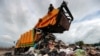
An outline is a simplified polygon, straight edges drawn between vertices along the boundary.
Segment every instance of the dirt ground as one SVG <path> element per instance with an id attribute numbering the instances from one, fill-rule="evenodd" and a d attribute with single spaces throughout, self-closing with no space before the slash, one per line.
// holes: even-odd
<path id="1" fill-rule="evenodd" d="M 8 51 L 0 51 L 0 56 L 2 56 Z"/>
<path id="2" fill-rule="evenodd" d="M 5 56 L 3 55 L 7 52 L 11 52 L 12 51 L 0 50 L 0 56 Z"/>

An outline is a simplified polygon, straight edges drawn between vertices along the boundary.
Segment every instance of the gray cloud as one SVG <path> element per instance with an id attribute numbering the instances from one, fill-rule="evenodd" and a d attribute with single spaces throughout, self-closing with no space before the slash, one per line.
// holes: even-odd
<path id="1" fill-rule="evenodd" d="M 0 36 L 0 47 L 11 47 L 13 44 L 14 46 L 13 39 L 11 36 L 7 35 L 4 35 Z"/>
<path id="2" fill-rule="evenodd" d="M 99 28 L 100 28 L 100 17 L 97 17 L 95 16 L 95 17 L 93 17 L 89 15 L 90 18 L 91 18 L 91 20 L 88 20 L 86 19 L 84 21 L 81 21 L 81 22 L 76 22 L 71 25 L 70 30 L 65 32 L 64 34 L 58 35 L 58 38 L 64 40 L 65 42 L 67 42 L 67 43 L 73 43 L 77 41 L 81 41 L 81 40 L 84 41 L 85 43 L 89 43 L 90 45 L 91 43 L 97 43 L 100 42 L 100 35 L 99 35 L 100 29 Z M 99 15 L 100 16 L 100 14 Z M 88 17 L 86 16 L 86 17 Z M 98 15 L 97 15 L 98 16 Z M 92 18 L 91 17 L 92 17 Z"/>
<path id="3" fill-rule="evenodd" d="M 13 44 L 12 44 L 8 42 L 0 41 L 0 47 L 6 48 L 11 47 L 12 47 Z"/>

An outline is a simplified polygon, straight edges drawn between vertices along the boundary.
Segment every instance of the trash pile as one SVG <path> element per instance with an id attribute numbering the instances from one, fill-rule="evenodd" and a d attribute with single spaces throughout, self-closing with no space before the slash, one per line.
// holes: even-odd
<path id="1" fill-rule="evenodd" d="M 38 42 L 34 43 L 34 45 L 28 49 L 29 50 L 23 53 L 21 53 L 17 55 L 12 55 L 11 52 L 4 53 L 6 54 L 3 56 L 100 56 L 100 48 L 99 48 L 92 46 L 88 46 L 90 45 L 85 46 L 85 44 L 83 45 L 69 44 L 64 43 L 62 40 L 58 40 L 55 35 L 54 35 L 50 33 L 46 34 L 45 36 L 45 34 L 40 37 L 42 37 Z"/>
<path id="2" fill-rule="evenodd" d="M 49 56 L 47 55 L 52 56 L 59 56 L 67 54 L 66 53 L 62 51 L 67 48 L 66 44 L 60 40 L 57 40 L 55 36 L 53 34 L 49 33 L 44 37 L 42 38 L 41 39 L 38 43 L 34 44 L 34 47 L 30 47 L 30 48 L 26 53 L 26 54 L 30 53 L 28 54 L 34 54 L 36 56 L 44 56 L 42 55 L 47 56 Z"/>
<path id="3" fill-rule="evenodd" d="M 75 44 L 69 45 L 65 44 L 62 40 L 57 40 L 55 36 L 56 35 L 54 35 L 50 33 L 45 36 L 46 37 L 41 38 L 41 40 L 37 43 L 34 44 L 34 47 L 30 47 L 30 49 L 26 52 L 24 53 L 26 54 L 30 54 L 34 56 L 90 56 L 95 55 L 93 56 L 97 55 L 95 56 L 100 56 L 100 49 L 96 49 L 95 47 L 90 47 L 76 46 Z"/>

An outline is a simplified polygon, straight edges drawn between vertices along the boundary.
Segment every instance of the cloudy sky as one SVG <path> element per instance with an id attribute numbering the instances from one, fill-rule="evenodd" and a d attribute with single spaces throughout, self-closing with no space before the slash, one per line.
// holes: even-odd
<path id="1" fill-rule="evenodd" d="M 33 28 L 34 28 L 35 24 L 37 23 L 38 19 L 42 17 L 47 13 L 50 2 L 51 3 L 53 4 L 55 8 L 59 7 L 63 0 L 0 0 L 0 47 L 9 47 L 15 44 L 12 42 L 15 41 L 19 38 L 21 34 Z M 73 43 L 77 41 L 83 40 L 86 43 L 95 43 L 100 42 L 100 0 L 66 0 L 64 1 L 68 2 L 68 6 L 74 18 L 74 19 L 73 23 L 72 23 L 69 31 L 66 31 L 62 34 L 56 34 L 57 38 L 60 39 L 61 39 L 67 43 Z"/>

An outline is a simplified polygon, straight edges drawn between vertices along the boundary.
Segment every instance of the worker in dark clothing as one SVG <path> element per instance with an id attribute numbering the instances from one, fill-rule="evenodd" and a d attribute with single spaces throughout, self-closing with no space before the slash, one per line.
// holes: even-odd
<path id="1" fill-rule="evenodd" d="M 48 9 L 48 13 L 52 11 L 54 8 L 52 4 L 51 3 Z"/>

